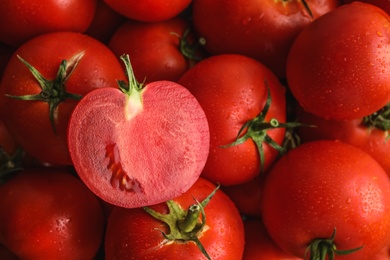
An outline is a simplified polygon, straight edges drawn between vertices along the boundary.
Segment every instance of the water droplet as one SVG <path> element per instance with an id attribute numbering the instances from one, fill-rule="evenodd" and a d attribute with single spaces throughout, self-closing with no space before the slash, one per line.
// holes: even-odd
<path id="1" fill-rule="evenodd" d="M 378 36 L 381 37 L 383 36 L 383 33 L 382 32 L 378 30 L 377 33 Z"/>

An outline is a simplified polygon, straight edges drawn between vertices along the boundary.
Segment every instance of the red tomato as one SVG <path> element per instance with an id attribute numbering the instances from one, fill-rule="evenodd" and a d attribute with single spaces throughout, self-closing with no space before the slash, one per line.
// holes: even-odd
<path id="1" fill-rule="evenodd" d="M 85 34 L 89 35 L 98 40 L 106 44 L 107 44 L 112 35 L 115 31 L 121 24 L 126 18 L 121 15 L 108 6 L 103 0 L 97 0 L 96 12 L 92 21 Z"/>
<path id="2" fill-rule="evenodd" d="M 193 0 L 141 0 L 143 1 L 135 0 L 103 0 L 106 4 L 119 13 L 133 20 L 148 22 L 156 22 L 170 19 L 178 15 L 186 9 L 190 4 Z"/>
<path id="3" fill-rule="evenodd" d="M 354 3 L 341 6 L 335 10 L 324 15 L 317 19 L 302 31 L 296 39 L 290 51 L 287 66 L 287 81 L 292 93 L 304 109 L 311 113 L 324 118 L 336 120 L 347 120 L 361 118 L 377 111 L 390 102 L 390 62 L 387 58 L 390 54 L 390 16 L 378 7 L 365 3 L 355 1 Z"/>
<path id="4" fill-rule="evenodd" d="M 104 87 L 110 87 L 116 84 L 116 80 L 124 78 L 123 70 L 117 57 L 103 44 L 91 37 L 82 34 L 70 32 L 59 32 L 38 36 L 19 47 L 11 58 L 4 73 L 0 87 L 0 100 L 1 108 L 0 112 L 5 125 L 16 141 L 28 154 L 42 162 L 53 164 L 72 164 L 68 151 L 66 135 L 69 116 L 81 96 L 94 89 Z M 37 70 L 48 81 L 44 83 L 47 89 L 43 91 L 39 81 L 17 55 L 23 59 Z M 39 99 L 35 101 L 27 100 L 21 100 L 14 97 L 34 95 Z M 65 75 L 58 73 L 62 61 L 68 61 Z M 75 98 L 67 96 L 70 94 L 77 94 Z M 72 61 L 77 56 L 79 60 Z"/>
<path id="5" fill-rule="evenodd" d="M 118 57 L 125 53 L 129 54 L 135 75 L 138 81 L 142 81 L 151 82 L 159 80 L 166 80 L 177 81 L 182 74 L 189 68 L 189 62 L 181 50 L 180 44 L 185 32 L 189 27 L 188 23 L 183 18 L 175 18 L 162 22 L 146 23 L 128 20 L 119 27 L 113 35 L 108 44 L 110 48 Z"/>
<path id="6" fill-rule="evenodd" d="M 279 159 L 269 172 L 263 188 L 262 217 L 267 230 L 272 239 L 284 250 L 298 257 L 304 257 L 306 248 L 317 240 L 321 241 L 318 247 L 324 250 L 344 250 L 361 249 L 346 255 L 340 255 L 336 253 L 336 259 L 370 259 L 390 242 L 390 181 L 388 176 L 381 166 L 370 156 L 363 151 L 353 146 L 339 141 L 321 140 L 302 144 Z"/>
<path id="7" fill-rule="evenodd" d="M 103 238 L 104 224 L 103 211 L 98 200 L 81 181 L 63 170 L 49 169 L 22 170 L 0 188 L 0 240 L 4 245 L 21 259 L 92 259 L 97 252 Z"/>
<path id="8" fill-rule="evenodd" d="M 143 208 L 127 209 L 115 207 L 109 219 L 106 231 L 105 244 L 106 259 L 170 259 L 174 260 L 185 259 L 207 259 L 194 242 L 185 238 L 180 238 L 180 234 L 184 237 L 191 237 L 199 240 L 212 260 L 236 260 L 242 258 L 244 247 L 244 229 L 241 217 L 229 197 L 218 189 L 215 194 L 204 208 L 205 225 L 199 230 L 199 226 L 186 232 L 184 228 L 177 227 L 176 222 L 172 222 L 171 227 L 150 215 Z M 216 189 L 215 185 L 200 177 L 187 192 L 173 200 L 170 211 L 165 203 L 152 206 L 151 209 L 162 214 L 167 218 L 176 219 L 179 223 L 187 216 L 189 208 L 195 207 L 204 200 Z M 200 225 L 204 219 L 200 217 L 193 220 Z M 165 238 L 162 232 L 171 237 L 172 241 Z"/>
<path id="9" fill-rule="evenodd" d="M 68 139 L 69 151 L 75 168 L 79 176 L 92 191 L 104 200 L 112 204 L 124 207 L 139 207 L 159 203 L 180 195 L 190 188 L 199 176 L 205 164 L 209 151 L 209 130 L 207 121 L 204 111 L 194 96 L 184 87 L 174 82 L 168 81 L 157 81 L 144 85 L 138 83 L 134 77 L 128 55 L 122 58 L 126 64 L 129 84 L 120 81 L 120 88 L 102 88 L 90 92 L 78 103 L 69 121 Z"/>
<path id="10" fill-rule="evenodd" d="M 2 0 L 0 4 L 0 41 L 13 46 L 17 46 L 34 37 L 46 33 L 60 31 L 65 31 L 84 32 L 90 25 L 95 14 L 96 0 L 52 0 L 48 1 L 36 0 Z"/>
<path id="11" fill-rule="evenodd" d="M 225 54 L 213 56 L 203 60 L 190 69 L 177 81 L 190 90 L 193 95 L 198 99 L 206 114 L 210 128 L 210 153 L 202 174 L 205 178 L 225 186 L 241 184 L 250 180 L 259 175 L 262 165 L 265 172 L 276 158 L 279 153 L 266 142 L 263 137 L 266 134 L 277 143 L 281 144 L 284 138 L 285 128 L 274 128 L 269 125 L 270 119 L 275 119 L 280 122 L 285 122 L 286 110 L 285 89 L 274 74 L 262 64 L 255 60 L 242 55 Z M 264 119 L 256 122 L 250 133 L 255 136 L 240 144 L 228 147 L 224 146 L 234 143 L 241 128 L 249 121 L 257 117 L 263 109 L 268 98 L 267 85 L 270 91 L 271 103 Z M 261 148 L 264 153 L 264 161 L 259 155 L 258 148 Z M 256 124 L 266 124 L 265 130 L 260 128 Z M 254 138 L 258 141 L 258 145 L 254 142 Z"/>
<path id="12" fill-rule="evenodd" d="M 335 8 L 339 5 L 339 0 L 329 0 L 283 1 L 265 0 L 261 1 L 255 0 L 232 0 L 234 1 L 216 0 L 211 1 L 205 0 L 193 0 L 193 22 L 196 30 L 205 41 L 205 47 L 211 54 L 236 53 L 245 55 L 257 59 L 267 66 L 279 77 L 285 76 L 286 61 L 289 50 L 294 39 L 301 30 L 315 19 Z M 312 17 L 306 8 L 305 1 L 312 14 Z"/>
<path id="13" fill-rule="evenodd" d="M 358 119 L 342 121 L 328 120 L 316 116 L 306 112 L 301 109 L 299 113 L 299 122 L 315 126 L 317 127 L 302 127 L 297 129 L 301 140 L 305 142 L 321 139 L 328 139 L 339 140 L 357 146 L 368 153 L 377 160 L 379 164 L 383 167 L 390 177 L 390 159 L 389 155 L 390 151 L 390 143 L 387 131 L 366 125 L 362 119 Z"/>
<path id="14" fill-rule="evenodd" d="M 291 255 L 285 252 L 279 247 L 275 243 L 268 234 L 261 219 L 262 218 L 252 218 L 244 220 L 245 238 L 245 245 L 244 254 L 242 260 L 297 260 L 302 259 Z"/>

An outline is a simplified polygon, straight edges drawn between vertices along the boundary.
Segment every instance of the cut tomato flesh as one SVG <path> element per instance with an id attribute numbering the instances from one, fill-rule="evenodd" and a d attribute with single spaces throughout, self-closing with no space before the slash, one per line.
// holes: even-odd
<path id="1" fill-rule="evenodd" d="M 148 84 L 139 92 L 142 102 L 138 104 L 127 95 L 115 88 L 98 89 L 89 93 L 79 102 L 70 119 L 68 133 L 68 144 L 70 153 L 75 169 L 82 180 L 97 196 L 110 203 L 118 206 L 130 208 L 150 205 L 160 203 L 178 196 L 187 191 L 198 178 L 204 167 L 209 151 L 209 132 L 208 123 L 203 110 L 194 96 L 186 89 L 179 84 L 167 81 L 160 81 Z"/>

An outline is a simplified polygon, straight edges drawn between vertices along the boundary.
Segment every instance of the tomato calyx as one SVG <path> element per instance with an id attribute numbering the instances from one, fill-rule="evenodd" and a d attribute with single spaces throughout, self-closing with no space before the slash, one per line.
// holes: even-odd
<path id="1" fill-rule="evenodd" d="M 186 58 L 190 60 L 197 61 L 198 61 L 202 60 L 201 56 L 200 56 L 196 53 L 198 52 L 201 45 L 200 44 L 198 41 L 192 44 L 190 42 L 188 38 L 189 32 L 190 34 L 190 30 L 188 27 L 184 32 L 182 36 L 181 38 L 180 36 L 180 44 L 179 42 L 180 51 L 183 55 Z"/>
<path id="2" fill-rule="evenodd" d="M 363 118 L 363 124 L 368 127 L 373 127 L 387 132 L 390 128 L 390 103 L 378 111 L 370 115 Z"/>
<path id="3" fill-rule="evenodd" d="M 10 95 L 6 95 L 6 96 L 17 99 L 29 101 L 40 101 L 47 102 L 49 106 L 49 115 L 53 130 L 56 132 L 55 121 L 57 118 L 57 109 L 60 103 L 68 99 L 79 100 L 83 96 L 79 95 L 70 93 L 65 90 L 65 84 L 67 80 L 71 75 L 76 68 L 83 56 L 85 52 L 80 52 L 72 57 L 68 60 L 62 60 L 54 80 L 50 80 L 43 77 L 41 73 L 30 64 L 18 55 L 19 60 L 25 65 L 26 65 L 39 84 L 41 91 L 39 94 L 26 95 L 18 96 Z"/>
<path id="4" fill-rule="evenodd" d="M 313 240 L 306 250 L 304 259 L 306 259 L 307 253 L 311 252 L 310 253 L 310 260 L 326 260 L 324 259 L 334 260 L 336 254 L 337 255 L 345 255 L 350 254 L 359 250 L 363 248 L 365 246 L 361 246 L 353 249 L 345 250 L 338 250 L 335 245 L 334 241 L 336 234 L 336 228 L 334 228 L 333 232 L 330 238 L 320 238 Z"/>
<path id="5" fill-rule="evenodd" d="M 200 234 L 204 230 L 206 223 L 206 217 L 204 209 L 210 201 L 215 194 L 219 188 L 219 184 L 203 201 L 199 202 L 194 198 L 196 203 L 191 205 L 186 211 L 178 204 L 172 200 L 168 200 L 166 203 L 169 210 L 169 214 L 162 214 L 154 210 L 149 207 L 142 207 L 146 212 L 156 219 L 161 221 L 168 225 L 169 229 L 169 233 L 168 234 L 161 230 L 160 231 L 164 237 L 168 241 L 194 242 L 198 247 L 203 254 L 207 259 L 211 259 L 199 239 Z M 199 223 L 199 218 L 201 215 L 201 220 Z"/>
<path id="6" fill-rule="evenodd" d="M 288 150 L 274 141 L 267 133 L 268 130 L 278 128 L 293 128 L 303 126 L 303 124 L 296 122 L 280 123 L 276 118 L 272 118 L 269 122 L 266 122 L 265 119 L 271 104 L 271 93 L 267 82 L 265 81 L 267 88 L 267 99 L 265 104 L 262 110 L 258 116 L 246 122 L 240 129 L 238 133 L 234 142 L 220 147 L 226 148 L 238 145 L 243 143 L 249 139 L 252 139 L 256 145 L 260 158 L 260 173 L 264 172 L 265 155 L 263 145 L 265 143 L 269 145 L 279 153 L 280 155 L 285 153 Z"/>

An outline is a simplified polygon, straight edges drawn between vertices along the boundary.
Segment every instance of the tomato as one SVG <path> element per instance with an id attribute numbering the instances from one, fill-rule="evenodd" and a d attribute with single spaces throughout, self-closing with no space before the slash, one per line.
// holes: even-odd
<path id="1" fill-rule="evenodd" d="M 390 179 L 384 170 L 372 157 L 362 150 L 353 146 L 339 141 L 325 140 L 320 140 L 302 144 L 289 152 L 279 159 L 268 173 L 263 189 L 262 199 L 262 219 L 269 234 L 278 246 L 287 252 L 303 258 L 307 247 L 311 246 L 308 254 L 314 257 L 314 252 L 322 251 L 330 256 L 332 252 L 336 254 L 336 259 L 369 259 L 390 243 Z M 345 255 L 339 255 L 335 249 L 342 251 L 353 251 Z M 326 259 L 322 257 L 317 259 Z"/>
<path id="2" fill-rule="evenodd" d="M 18 144 L 30 155 L 43 163 L 68 165 L 72 163 L 68 151 L 66 135 L 69 116 L 81 96 L 96 88 L 115 86 L 117 79 L 124 79 L 124 73 L 118 58 L 103 44 L 89 36 L 72 32 L 59 32 L 38 36 L 19 47 L 11 58 L 5 70 L 0 87 L 0 111 L 3 122 Z M 37 79 L 26 65 L 20 58 L 35 68 L 44 79 Z M 34 100 L 22 100 L 23 96 L 31 99 L 32 94 Z M 59 73 L 61 68 L 66 70 Z M 44 90 L 40 84 L 44 85 Z"/>
<path id="3" fill-rule="evenodd" d="M 244 220 L 245 238 L 245 245 L 244 254 L 242 260 L 297 260 L 301 259 L 284 252 L 281 248 L 277 246 L 268 234 L 261 219 L 262 218 L 251 218 Z"/>
<path id="4" fill-rule="evenodd" d="M 115 207 L 108 221 L 105 239 L 105 245 L 106 259 L 172 259 L 206 259 L 205 254 L 201 252 L 194 240 L 198 240 L 203 246 L 210 259 L 216 260 L 220 259 L 227 260 L 242 259 L 244 247 L 244 229 L 242 220 L 236 208 L 227 195 L 218 189 L 209 200 L 209 196 L 216 189 L 216 185 L 200 177 L 187 192 L 180 196 L 171 200 L 169 204 L 163 203 L 148 208 L 161 214 L 166 220 L 170 219 L 171 223 L 166 223 L 150 215 L 144 208 L 127 209 Z M 204 208 L 204 216 L 190 218 L 193 220 L 176 227 L 176 223 L 183 223 L 184 218 L 194 215 L 195 209 L 199 210 L 199 203 L 203 204 L 205 200 L 209 201 Z M 193 222 L 198 223 L 195 227 L 185 231 Z M 205 221 L 205 225 L 200 224 Z M 167 238 L 162 234 L 166 234 Z"/>
<path id="5" fill-rule="evenodd" d="M 390 144 L 388 132 L 378 128 L 370 126 L 369 122 L 365 123 L 363 119 L 357 119 L 341 121 L 327 120 L 309 113 L 300 108 L 299 115 L 299 122 L 315 126 L 317 127 L 304 127 L 298 128 L 298 131 L 301 141 L 306 142 L 321 139 L 336 139 L 357 146 L 368 153 L 377 160 L 379 164 L 383 167 L 390 177 L 390 159 L 388 155 L 390 151 Z"/>
<path id="6" fill-rule="evenodd" d="M 350 4 L 343 5 L 317 19 L 303 30 L 296 39 L 290 50 L 287 66 L 287 81 L 292 93 L 303 108 L 313 114 L 327 119 L 340 120 L 348 120 L 360 118 L 370 115 L 383 107 L 390 102 L 390 62 L 386 57 L 390 55 L 390 18 L 387 13 L 375 6 L 360 2 L 355 2 Z"/>
<path id="7" fill-rule="evenodd" d="M 5 184 L 0 187 L 0 242 L 21 259 L 92 259 L 96 253 L 103 239 L 104 225 L 103 211 L 98 200 L 81 181 L 66 171 L 59 169 L 27 169 L 19 172 Z"/>
<path id="8" fill-rule="evenodd" d="M 135 75 L 138 81 L 152 82 L 159 80 L 166 80 L 177 81 L 182 74 L 188 69 L 190 64 L 187 58 L 181 49 L 180 43 L 186 40 L 185 32 L 189 26 L 187 22 L 181 18 L 175 18 L 166 21 L 150 23 L 139 22 L 129 20 L 124 23 L 115 31 L 108 44 L 110 48 L 118 57 L 125 53 L 130 56 L 131 61 Z"/>
<path id="9" fill-rule="evenodd" d="M 148 22 L 156 22 L 166 20 L 173 18 L 178 15 L 182 12 L 191 4 L 192 0 L 145 0 L 141 1 L 135 0 L 102 0 L 114 10 L 124 16 L 133 20 Z"/>
<path id="10" fill-rule="evenodd" d="M 210 131 L 210 153 L 201 176 L 225 186 L 240 184 L 250 180 L 259 175 L 262 169 L 266 171 L 276 158 L 279 153 L 267 141 L 266 134 L 278 144 L 281 144 L 284 138 L 285 128 L 273 128 L 269 123 L 271 119 L 281 122 L 285 122 L 286 110 L 285 89 L 274 74 L 266 67 L 258 61 L 242 55 L 223 54 L 210 57 L 201 61 L 185 73 L 177 82 L 187 88 L 198 100 L 205 112 L 209 123 Z M 242 138 L 247 131 L 252 137 L 237 145 L 229 146 L 234 143 L 238 134 Z M 268 110 L 263 118 L 256 119 L 263 110 L 269 98 L 271 102 Z M 240 133 L 240 129 L 251 120 L 254 120 L 251 129 Z M 267 90 L 271 91 L 268 96 Z M 263 157 L 259 152 L 263 153 Z"/>
<path id="11" fill-rule="evenodd" d="M 18 46 L 30 39 L 36 36 L 47 33 L 59 31 L 66 31 L 85 32 L 91 23 L 95 13 L 96 0 L 52 0 L 48 1 L 36 0 L 31 0 L 27 1 L 21 0 L 3 0 L 0 5 L 0 41 L 13 46 Z"/>
<path id="12" fill-rule="evenodd" d="M 266 1 L 249 0 L 233 0 L 229 1 L 219 0 L 207 1 L 209 0 L 193 0 L 193 24 L 200 37 L 204 39 L 205 43 L 204 47 L 213 55 L 227 53 L 236 53 L 248 56 L 257 59 L 268 67 L 279 77 L 284 77 L 285 73 L 286 61 L 289 50 L 294 39 L 300 31 L 315 19 L 335 8 L 339 5 L 339 0 L 313 0 L 299 1 L 295 0 L 279 1 L 270 0 Z M 304 4 L 307 3 L 308 7 Z"/>
<path id="13" fill-rule="evenodd" d="M 85 34 L 89 35 L 98 40 L 106 44 L 107 44 L 110 38 L 115 31 L 126 19 L 126 18 L 121 15 L 108 6 L 103 0 L 97 0 L 96 12 L 92 21 L 88 28 L 85 32 Z"/>
<path id="14" fill-rule="evenodd" d="M 130 208 L 156 204 L 180 195 L 190 188 L 199 176 L 205 164 L 209 151 L 209 131 L 208 124 L 204 111 L 196 99 L 186 88 L 172 81 L 157 81 L 143 85 L 137 82 L 131 68 L 129 56 L 125 54 L 122 58 L 126 65 L 128 78 L 128 82 L 123 81 L 119 82 L 119 88 L 103 88 L 94 90 L 87 94 L 77 105 L 72 114 L 69 122 L 68 137 L 69 151 L 75 168 L 79 176 L 90 189 L 102 199 L 114 205 Z"/>

